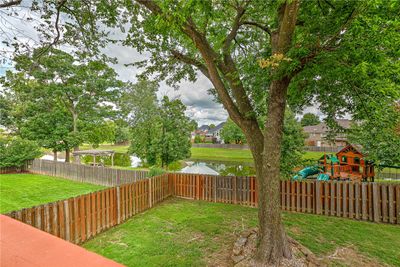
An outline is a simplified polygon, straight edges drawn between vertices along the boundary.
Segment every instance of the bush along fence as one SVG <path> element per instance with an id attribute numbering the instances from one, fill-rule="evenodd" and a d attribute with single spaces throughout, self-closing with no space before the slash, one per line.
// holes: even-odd
<path id="1" fill-rule="evenodd" d="M 59 162 L 47 160 L 35 159 L 28 168 L 29 172 L 60 177 L 67 179 L 76 181 L 96 184 L 106 186 L 115 186 L 132 183 L 148 177 L 148 171 L 125 170 L 79 164 L 71 163 Z"/>
<path id="2" fill-rule="evenodd" d="M 282 210 L 341 217 L 353 219 L 396 224 L 400 224 L 400 185 L 379 183 L 360 183 L 337 181 L 324 182 L 320 181 L 281 181 L 280 187 L 281 195 L 281 204 Z M 174 192 L 175 196 L 191 199 L 244 205 L 247 206 L 257 207 L 258 196 L 257 195 L 257 185 L 255 177 L 233 177 L 211 176 L 191 174 L 171 173 Z"/>
<path id="3" fill-rule="evenodd" d="M 28 168 L 28 167 L 31 163 L 31 161 L 26 161 L 25 164 L 20 167 L 14 167 L 16 166 L 8 167 L 0 167 L 0 174 L 12 173 L 27 172 Z"/>
<path id="4" fill-rule="evenodd" d="M 152 207 L 171 195 L 172 189 L 171 178 L 166 174 L 162 175 L 140 180 L 136 182 L 83 195 L 42 205 L 11 212 L 6 215 L 44 231 L 68 241 L 78 244 L 110 228 L 123 222 L 129 218 Z"/>

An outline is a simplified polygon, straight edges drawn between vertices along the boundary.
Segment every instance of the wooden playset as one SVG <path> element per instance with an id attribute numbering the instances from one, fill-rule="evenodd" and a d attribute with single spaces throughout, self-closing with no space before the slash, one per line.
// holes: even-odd
<path id="1" fill-rule="evenodd" d="M 347 180 L 356 181 L 373 181 L 375 175 L 374 170 L 374 166 L 373 162 L 364 159 L 364 155 L 360 151 L 355 145 L 348 145 L 337 153 L 336 152 L 336 156 L 326 154 L 320 158 L 319 162 L 319 166 L 322 170 L 322 174 L 327 178 L 329 175 L 329 179 Z"/>

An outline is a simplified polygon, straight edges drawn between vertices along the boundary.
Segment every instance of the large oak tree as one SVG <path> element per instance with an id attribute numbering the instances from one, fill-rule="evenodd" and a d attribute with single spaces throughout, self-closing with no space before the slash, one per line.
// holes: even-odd
<path id="1" fill-rule="evenodd" d="M 336 115 L 342 115 L 347 112 L 356 114 L 362 107 L 365 97 L 378 94 L 380 89 L 371 94 L 366 85 L 352 78 L 361 64 L 374 64 L 379 61 L 394 65 L 396 50 L 388 43 L 375 42 L 387 34 L 391 34 L 391 41 L 398 38 L 391 24 L 395 23 L 399 5 L 395 3 L 348 1 L 302 1 L 298 0 L 278 1 L 169 1 L 137 0 L 135 4 L 126 6 L 131 27 L 124 44 L 134 46 L 140 51 L 151 52 L 151 59 L 139 65 L 147 68 L 143 75 L 158 73 L 172 83 L 183 78 L 193 79 L 195 71 L 199 71 L 209 79 L 214 87 L 212 91 L 228 112 L 230 117 L 244 132 L 254 158 L 258 185 L 259 227 L 259 238 L 256 262 L 274 264 L 284 257 L 292 257 L 282 222 L 279 193 L 281 146 L 282 142 L 284 114 L 288 101 L 298 107 L 315 97 L 321 104 L 321 109 L 328 114 L 328 121 L 333 122 Z M 385 92 L 390 104 L 398 95 L 398 87 L 394 88 L 388 85 Z M 397 78 L 393 76 L 387 82 L 393 86 Z M 387 77 L 394 73 L 387 69 Z"/>

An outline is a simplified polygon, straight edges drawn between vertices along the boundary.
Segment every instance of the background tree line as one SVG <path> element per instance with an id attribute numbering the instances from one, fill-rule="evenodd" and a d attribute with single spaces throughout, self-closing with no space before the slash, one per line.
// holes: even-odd
<path id="1" fill-rule="evenodd" d="M 0 95 L 0 124 L 11 131 L 11 135 L 36 142 L 39 146 L 52 151 L 56 161 L 58 152 L 65 151 L 65 161 L 70 162 L 70 150 L 79 150 L 79 146 L 83 144 L 90 144 L 94 149 L 104 142 L 111 143 L 131 143 L 130 153 L 137 155 L 150 165 L 158 164 L 164 167 L 177 160 L 185 158 L 190 156 L 190 133 L 196 125 L 184 115 L 186 108 L 179 99 L 171 100 L 166 96 L 159 102 L 157 98 L 158 83 L 141 79 L 137 84 L 120 82 L 114 70 L 101 60 L 84 60 L 78 56 L 55 49 L 51 49 L 42 54 L 44 48 L 39 48 L 30 53 L 18 55 L 14 58 L 15 66 L 15 72 L 8 71 L 1 81 L 1 85 L 4 89 Z M 34 60 L 41 53 L 40 60 Z M 37 152 L 29 155 L 38 155 Z"/>

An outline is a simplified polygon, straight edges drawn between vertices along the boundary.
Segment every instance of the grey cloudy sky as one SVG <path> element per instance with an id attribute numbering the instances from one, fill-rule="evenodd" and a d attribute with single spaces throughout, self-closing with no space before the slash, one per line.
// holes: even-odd
<path id="1" fill-rule="evenodd" d="M 187 111 L 186 114 L 192 119 L 196 120 L 199 125 L 212 123 L 216 124 L 226 120 L 228 116 L 227 112 L 223 109 L 222 105 L 214 102 L 212 96 L 207 93 L 207 90 L 213 86 L 208 79 L 203 75 L 199 73 L 198 78 L 196 82 L 183 81 L 179 84 L 179 88 L 176 90 L 162 82 L 158 93 L 159 98 L 165 95 L 169 96 L 171 98 L 180 98 L 187 107 Z M 121 80 L 136 82 L 136 75 L 140 70 L 130 66 L 124 66 L 127 64 L 145 59 L 147 55 L 138 53 L 134 48 L 121 46 L 116 44 L 110 44 L 104 51 L 105 54 L 118 59 L 118 64 L 113 64 L 112 66 L 119 75 Z"/>

